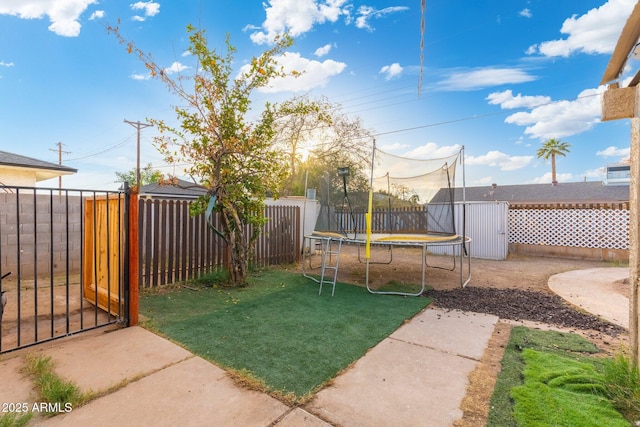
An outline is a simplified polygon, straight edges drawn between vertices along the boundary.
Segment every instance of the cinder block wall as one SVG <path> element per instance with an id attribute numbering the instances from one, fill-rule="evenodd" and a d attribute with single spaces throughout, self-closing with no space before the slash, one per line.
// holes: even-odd
<path id="1" fill-rule="evenodd" d="M 20 274 L 22 280 L 28 280 L 37 277 L 50 277 L 53 268 L 54 276 L 65 275 L 68 267 L 70 275 L 80 272 L 80 264 L 82 243 L 82 206 L 83 198 L 78 195 L 60 195 L 56 192 L 44 194 L 35 194 L 30 190 L 21 190 L 16 192 L 0 194 L 0 270 L 2 274 L 11 271 L 13 275 Z"/>

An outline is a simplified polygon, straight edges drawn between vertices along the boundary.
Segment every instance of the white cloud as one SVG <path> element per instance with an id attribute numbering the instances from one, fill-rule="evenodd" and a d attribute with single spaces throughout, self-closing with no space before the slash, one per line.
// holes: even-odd
<path id="1" fill-rule="evenodd" d="M 532 17 L 532 13 L 531 13 L 530 9 L 526 8 L 519 12 L 519 16 L 526 17 L 526 18 L 530 18 Z"/>
<path id="2" fill-rule="evenodd" d="M 530 183 L 539 184 L 552 184 L 552 174 L 553 173 L 549 172 L 539 177 L 534 178 Z M 570 173 L 556 173 L 556 180 L 561 183 L 562 182 L 569 182 L 573 180 L 573 175 Z"/>
<path id="3" fill-rule="evenodd" d="M 630 154 L 630 148 L 620 148 L 613 146 L 608 146 L 605 150 L 597 151 L 596 154 L 597 156 L 608 157 L 614 157 L 629 158 Z"/>
<path id="4" fill-rule="evenodd" d="M 484 177 L 477 179 L 476 179 L 471 183 L 475 186 L 481 186 L 490 184 L 495 182 L 495 181 L 492 176 L 486 176 L 488 177 Z"/>
<path id="5" fill-rule="evenodd" d="M 102 18 L 105 16 L 105 11 L 103 10 L 97 10 L 90 15 L 89 20 L 101 19 Z"/>
<path id="6" fill-rule="evenodd" d="M 22 19 L 41 19 L 47 15 L 52 24 L 47 28 L 59 36 L 74 37 L 79 35 L 81 26 L 78 20 L 81 14 L 86 10 L 88 6 L 97 2 L 97 0 L 4 0 L 0 2 L 0 15 L 9 15 L 16 16 Z"/>
<path id="7" fill-rule="evenodd" d="M 449 146 L 438 146 L 436 143 L 430 142 L 426 144 L 413 149 L 407 152 L 402 154 L 402 156 L 407 158 L 424 159 L 434 159 L 447 157 L 455 154 L 459 152 L 461 148 L 461 145 L 456 144 Z"/>
<path id="8" fill-rule="evenodd" d="M 458 91 L 467 91 L 508 84 L 515 84 L 533 81 L 538 78 L 526 72 L 525 70 L 517 68 L 504 68 L 488 67 L 468 70 L 456 71 L 451 72 L 449 76 L 436 84 L 435 90 Z"/>
<path id="9" fill-rule="evenodd" d="M 271 81 L 269 87 L 264 87 L 259 90 L 265 93 L 272 93 L 288 91 L 302 91 L 309 90 L 316 87 L 323 86 L 329 81 L 330 77 L 340 74 L 346 68 L 346 64 L 332 60 L 326 60 L 322 62 L 305 58 L 298 53 L 289 52 L 283 55 L 273 57 L 282 68 L 284 72 L 288 74 L 294 71 L 301 73 L 298 77 L 289 76 L 282 78 L 276 78 Z M 240 74 L 247 73 L 251 66 L 247 64 L 240 69 Z"/>
<path id="10" fill-rule="evenodd" d="M 132 74 L 130 77 L 134 80 L 149 80 L 151 76 L 149 74 L 145 75 L 141 74 Z"/>
<path id="11" fill-rule="evenodd" d="M 171 66 L 163 69 L 164 72 L 168 75 L 181 72 L 182 71 L 189 68 L 189 67 L 176 61 L 174 62 L 173 62 Z"/>
<path id="12" fill-rule="evenodd" d="M 465 165 L 480 165 L 498 167 L 503 171 L 511 171 L 521 169 L 529 165 L 532 161 L 534 157 L 532 156 L 511 156 L 496 150 L 493 150 L 482 156 L 465 156 Z"/>
<path id="13" fill-rule="evenodd" d="M 526 147 L 531 147 L 532 145 L 529 139 L 527 139 L 525 140 L 523 136 L 520 136 L 515 142 L 516 145 L 522 145 Z"/>
<path id="14" fill-rule="evenodd" d="M 390 80 L 390 79 L 399 77 L 403 70 L 403 66 L 402 68 L 399 63 L 394 63 L 390 65 L 383 66 L 379 72 L 380 74 L 384 74 L 386 80 Z"/>
<path id="15" fill-rule="evenodd" d="M 328 0 L 315 2 L 315 0 L 269 0 L 269 6 L 265 7 L 266 14 L 266 18 L 261 27 L 263 31 L 256 31 L 250 35 L 251 40 L 257 44 L 271 43 L 277 35 L 287 32 L 293 37 L 296 37 L 311 30 L 315 24 L 321 24 L 327 21 L 332 22 L 336 22 L 339 17 L 347 12 L 342 7 L 346 0 Z"/>
<path id="16" fill-rule="evenodd" d="M 327 55 L 330 51 L 332 47 L 331 44 L 327 44 L 315 50 L 314 55 L 318 57 L 321 57 Z"/>
<path id="17" fill-rule="evenodd" d="M 551 103 L 532 108 L 529 112 L 517 112 L 507 117 L 504 122 L 521 126 L 526 126 L 525 133 L 533 138 L 538 138 L 542 140 L 550 138 L 560 138 L 578 134 L 592 128 L 595 124 L 600 122 L 601 111 L 600 94 L 606 89 L 605 85 L 597 89 L 588 89 L 581 92 L 576 100 L 570 101 L 565 100 Z"/>
<path id="18" fill-rule="evenodd" d="M 514 96 L 511 90 L 506 90 L 502 92 L 495 92 L 488 95 L 485 99 L 489 101 L 489 104 L 498 105 L 503 109 L 528 108 L 536 107 L 551 102 L 551 98 L 547 96 L 523 96 L 520 94 Z"/>
<path id="19" fill-rule="evenodd" d="M 378 10 L 370 6 L 360 6 L 357 12 L 358 16 L 355 21 L 356 28 L 366 29 L 372 32 L 373 28 L 368 22 L 373 18 L 379 19 L 391 13 L 408 10 L 410 8 L 402 6 L 389 7 Z"/>
<path id="20" fill-rule="evenodd" d="M 580 52 L 591 54 L 608 54 L 612 53 L 620 33 L 636 2 L 635 0 L 609 0 L 601 6 L 590 10 L 585 14 L 580 16 L 574 15 L 564 21 L 560 31 L 566 38 L 542 42 L 529 48 L 528 52 L 535 53 L 550 57 L 567 57 L 573 53 Z"/>
<path id="21" fill-rule="evenodd" d="M 408 144 L 400 143 L 395 143 L 386 145 L 380 145 L 379 147 L 382 151 L 389 152 L 396 152 L 400 150 L 404 150 L 410 146 Z"/>
<path id="22" fill-rule="evenodd" d="M 593 169 L 585 171 L 581 176 L 583 176 L 587 178 L 595 178 L 599 180 L 604 180 L 606 172 L 604 167 L 600 167 L 602 168 Z"/>
<path id="23" fill-rule="evenodd" d="M 152 17 L 158 14 L 160 10 L 160 4 L 156 2 L 151 1 L 144 2 L 140 1 L 135 3 L 130 4 L 130 8 L 135 11 L 139 10 L 143 12 L 143 16 L 137 15 L 133 15 L 132 20 L 140 22 L 145 21 L 147 17 Z"/>
<path id="24" fill-rule="evenodd" d="M 0 66 L 7 67 L 13 67 L 14 65 L 14 63 L 12 62 L 7 62 L 9 63 L 2 61 L 0 61 Z"/>

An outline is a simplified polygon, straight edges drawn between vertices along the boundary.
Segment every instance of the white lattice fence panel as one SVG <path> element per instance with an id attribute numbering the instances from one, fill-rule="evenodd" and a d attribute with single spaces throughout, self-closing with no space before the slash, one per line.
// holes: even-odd
<path id="1" fill-rule="evenodd" d="M 509 209 L 509 243 L 595 248 L 616 249 L 629 249 L 629 211 L 618 209 Z"/>

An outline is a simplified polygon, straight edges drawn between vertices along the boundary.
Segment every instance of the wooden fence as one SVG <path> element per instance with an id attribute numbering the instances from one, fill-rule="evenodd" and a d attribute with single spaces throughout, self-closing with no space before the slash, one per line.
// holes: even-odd
<path id="1" fill-rule="evenodd" d="M 139 200 L 139 225 L 140 287 L 152 287 L 190 280 L 203 274 L 223 268 L 227 259 L 227 248 L 224 240 L 207 225 L 203 214 L 192 218 L 189 214 L 190 201 L 180 200 Z M 275 265 L 299 261 L 300 247 L 300 208 L 291 206 L 267 206 L 264 211 L 268 220 L 253 248 L 252 264 L 258 266 Z M 212 221 L 217 230 L 221 228 L 219 216 L 214 214 Z"/>
<path id="2" fill-rule="evenodd" d="M 454 233 L 453 210 L 453 205 L 447 204 L 434 204 L 428 205 L 382 209 L 378 208 L 374 209 L 371 216 L 372 233 L 413 233 L 417 232 L 448 233 Z M 337 229 L 349 232 L 366 233 L 366 223 L 365 219 L 366 209 L 360 208 L 342 210 L 338 208 L 336 212 Z"/>

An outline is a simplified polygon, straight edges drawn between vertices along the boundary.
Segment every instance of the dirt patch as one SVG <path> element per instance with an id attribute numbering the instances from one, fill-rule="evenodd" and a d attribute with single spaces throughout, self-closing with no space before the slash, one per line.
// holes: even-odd
<path id="1" fill-rule="evenodd" d="M 509 340 L 511 325 L 503 322 L 498 322 L 495 328 L 492 336 L 480 362 L 474 371 L 469 375 L 469 384 L 466 395 L 461 404 L 461 408 L 463 412 L 463 418 L 454 422 L 454 427 L 474 427 L 486 425 L 489 411 L 489 404 L 497 379 L 497 375 L 501 369 L 501 362 L 504 352 Z"/>
<path id="2" fill-rule="evenodd" d="M 491 260 L 471 259 L 471 281 L 464 289 L 460 288 L 460 263 L 458 258 L 429 255 L 427 259 L 428 268 L 425 277 L 425 282 L 428 287 L 426 294 L 434 299 L 434 305 L 444 309 L 455 309 L 492 314 L 501 319 L 477 368 L 470 376 L 467 395 L 461 406 L 465 416 L 454 425 L 462 426 L 486 425 L 490 399 L 497 376 L 501 369 L 500 362 L 513 325 L 521 325 L 541 329 L 578 333 L 591 341 L 608 354 L 619 351 L 622 346 L 628 345 L 628 331 L 571 305 L 548 289 L 548 280 L 552 275 L 573 270 L 612 267 L 612 263 L 593 261 L 538 257 L 525 257 L 511 256 L 506 260 Z M 392 282 L 420 284 L 422 275 L 422 254 L 419 248 L 396 248 L 392 250 L 377 247 L 373 249 L 369 271 L 369 286 L 376 288 Z M 346 244 L 342 251 L 338 276 L 339 281 L 363 285 L 365 280 L 364 250 Z M 612 290 L 628 297 L 629 291 L 628 280 L 612 284 Z"/>
<path id="3" fill-rule="evenodd" d="M 592 268 L 611 267 L 611 263 L 595 261 L 537 257 L 509 256 L 508 260 L 499 260 L 471 259 L 471 281 L 469 286 L 478 287 L 521 289 L 547 293 L 552 293 L 548 288 L 547 283 L 550 276 L 567 271 Z M 392 280 L 397 280 L 409 283 L 420 283 L 422 267 L 420 248 L 395 248 L 391 251 L 384 247 L 373 247 L 370 261 L 369 282 L 372 287 L 380 286 Z M 427 285 L 437 290 L 455 289 L 459 287 L 459 258 L 454 259 L 448 256 L 427 255 L 427 264 L 432 268 L 428 268 L 425 275 Z M 365 284 L 365 265 L 364 250 L 354 245 L 343 245 L 341 253 L 338 280 L 350 283 Z M 319 256 L 313 256 L 311 261 L 314 268 L 319 265 Z M 454 271 L 449 271 L 454 267 Z"/>
<path id="4" fill-rule="evenodd" d="M 629 278 L 626 278 L 621 280 L 615 281 L 612 285 L 612 290 L 615 292 L 619 293 L 619 294 L 628 298 L 630 297 L 630 285 Z"/>

